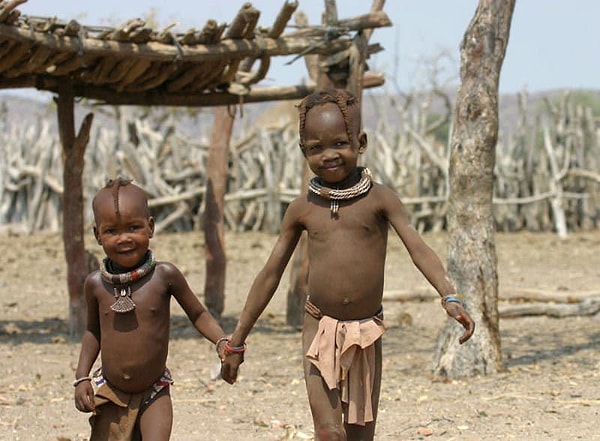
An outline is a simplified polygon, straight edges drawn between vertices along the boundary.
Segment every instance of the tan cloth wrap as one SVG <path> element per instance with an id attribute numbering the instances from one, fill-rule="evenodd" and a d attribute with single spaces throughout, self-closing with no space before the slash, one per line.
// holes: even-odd
<path id="1" fill-rule="evenodd" d="M 346 423 L 364 425 L 369 422 L 373 421 L 372 391 L 374 382 L 375 364 L 375 348 L 374 343 L 386 332 L 381 317 L 373 317 L 361 320 L 341 321 L 323 314 L 313 314 L 318 308 L 307 300 L 306 312 L 319 320 L 318 330 L 306 354 L 310 361 L 320 372 L 329 389 L 339 388 L 341 399 L 347 406 Z"/>
<path id="2" fill-rule="evenodd" d="M 140 436 L 135 427 L 142 405 L 152 392 L 151 388 L 143 392 L 135 394 L 129 394 L 121 391 L 113 387 L 109 384 L 105 383 L 98 389 L 94 398 L 96 410 L 90 420 L 92 431 L 90 441 L 100 440 L 121 441 L 139 440 Z M 103 406 L 110 403 L 114 404 L 114 407 L 103 409 Z M 108 418 L 108 421 L 100 423 L 100 420 Z"/>

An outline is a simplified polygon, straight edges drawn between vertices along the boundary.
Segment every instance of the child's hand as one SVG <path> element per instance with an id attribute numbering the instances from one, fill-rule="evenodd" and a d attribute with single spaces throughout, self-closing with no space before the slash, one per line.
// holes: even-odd
<path id="1" fill-rule="evenodd" d="M 475 327 L 475 323 L 460 302 L 449 302 L 445 304 L 445 309 L 448 315 L 450 316 L 460 323 L 465 329 L 465 331 L 459 340 L 459 343 L 462 344 L 468 340 L 473 334 Z"/>
<path id="2" fill-rule="evenodd" d="M 235 354 L 229 354 L 225 355 L 222 359 L 221 372 L 221 376 L 223 380 L 230 384 L 234 384 L 237 378 L 239 367 L 244 361 L 244 353 L 237 353 Z"/>
<path id="3" fill-rule="evenodd" d="M 93 388 L 90 381 L 86 381 L 79 384 L 75 387 L 75 406 L 79 411 L 84 412 L 91 412 L 95 410 L 94 393 Z"/>

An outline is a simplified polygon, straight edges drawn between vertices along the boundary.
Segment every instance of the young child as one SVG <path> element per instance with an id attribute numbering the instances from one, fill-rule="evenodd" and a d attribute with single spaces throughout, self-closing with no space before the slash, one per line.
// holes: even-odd
<path id="1" fill-rule="evenodd" d="M 154 219 L 149 215 L 146 192 L 129 181 L 120 178 L 109 182 L 95 196 L 92 204 L 95 222 L 94 235 L 106 254 L 101 269 L 92 273 L 86 278 L 84 289 L 87 306 L 87 327 L 83 335 L 75 382 L 75 406 L 81 412 L 94 412 L 90 420 L 92 431 L 90 440 L 129 440 L 136 439 L 169 440 L 173 416 L 170 393 L 171 375 L 166 365 L 168 351 L 171 295 L 177 300 L 196 329 L 206 338 L 217 345 L 223 357 L 224 331 L 191 290 L 182 273 L 172 263 L 156 261 L 149 246 L 154 230 Z M 90 377 L 90 371 L 100 351 L 102 366 Z M 95 395 L 92 381 L 97 389 Z"/>
<path id="2" fill-rule="evenodd" d="M 315 177 L 310 181 L 308 192 L 295 199 L 289 206 L 282 221 L 281 232 L 268 260 L 253 282 L 238 323 L 228 342 L 231 348 L 243 348 L 248 334 L 274 294 L 303 230 L 307 232 L 309 265 L 308 290 L 302 333 L 305 381 L 313 420 L 316 440 L 372 440 L 374 436 L 381 380 L 382 358 L 381 336 L 384 332 L 382 305 L 385 262 L 389 225 L 395 231 L 409 252 L 413 262 L 442 297 L 442 304 L 448 314 L 459 322 L 465 329 L 459 343 L 467 341 L 474 333 L 474 324 L 438 257 L 411 225 L 405 207 L 393 191 L 373 181 L 369 169 L 357 166 L 359 156 L 367 148 L 367 137 L 361 128 L 360 106 L 356 98 L 344 90 L 329 90 L 308 95 L 299 105 L 299 124 L 300 148 Z M 224 353 L 222 377 L 231 384 L 236 381 L 238 367 L 243 361 L 243 353 Z"/>

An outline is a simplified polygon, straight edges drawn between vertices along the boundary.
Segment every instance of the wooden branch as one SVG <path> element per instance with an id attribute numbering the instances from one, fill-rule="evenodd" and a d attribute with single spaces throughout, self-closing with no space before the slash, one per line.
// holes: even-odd
<path id="1" fill-rule="evenodd" d="M 156 233 L 164 230 L 170 225 L 178 220 L 187 214 L 189 214 L 189 206 L 184 202 L 180 202 L 177 207 L 177 209 L 171 212 L 167 217 L 156 223 L 155 228 Z"/>
<path id="2" fill-rule="evenodd" d="M 501 291 L 499 300 L 509 302 L 548 303 L 573 304 L 587 302 L 600 297 L 600 290 L 582 291 L 575 292 L 561 291 L 555 291 L 524 288 L 512 288 Z M 384 300 L 389 301 L 406 302 L 427 301 L 439 299 L 439 295 L 431 289 L 419 289 L 415 290 L 388 290 L 384 292 Z"/>
<path id="3" fill-rule="evenodd" d="M 581 177 L 592 180 L 598 183 L 600 183 L 600 174 L 592 172 L 592 171 L 580 169 L 570 169 L 567 173 L 568 176 L 579 177 Z"/>
<path id="4" fill-rule="evenodd" d="M 154 208 L 179 202 L 195 198 L 204 194 L 206 190 L 205 186 L 194 188 L 180 194 L 153 198 L 148 201 L 148 205 L 150 208 Z"/>
<path id="5" fill-rule="evenodd" d="M 75 85 L 75 95 L 98 101 L 102 104 L 111 105 L 129 105 L 150 106 L 161 105 L 165 106 L 204 107 L 211 107 L 223 105 L 231 105 L 255 103 L 269 101 L 298 100 L 315 91 L 315 84 L 307 85 L 266 87 L 253 87 L 248 94 L 242 96 L 223 92 L 219 92 L 207 94 L 188 94 L 176 95 L 166 92 L 154 92 L 134 93 L 120 92 L 102 87 Z M 378 87 L 384 84 L 385 80 L 384 73 L 368 73 L 363 78 L 363 88 L 371 88 Z M 37 88 L 43 90 L 56 91 L 59 86 L 60 80 L 48 77 L 37 82 Z"/>
<path id="6" fill-rule="evenodd" d="M 143 44 L 133 44 L 129 42 L 122 42 L 89 38 L 82 42 L 78 37 L 58 37 L 54 34 L 34 32 L 21 28 L 0 24 L 0 41 L 10 40 L 31 45 L 45 46 L 54 50 L 68 52 L 76 56 L 81 52 L 82 43 L 87 57 L 114 57 L 124 59 L 131 59 L 170 63 L 177 59 L 187 62 L 207 62 L 256 56 L 258 54 L 269 56 L 281 56 L 308 53 L 328 55 L 346 49 L 351 44 L 351 40 L 339 38 L 323 44 L 323 39 L 316 37 L 289 37 L 283 36 L 277 39 L 263 38 L 251 40 L 245 39 L 225 39 L 215 44 L 207 45 L 184 46 L 178 47 L 155 42 L 150 42 Z M 369 26 L 373 23 L 365 23 L 371 28 L 380 26 Z"/>
<path id="7" fill-rule="evenodd" d="M 501 318 L 512 318 L 528 316 L 537 316 L 541 315 L 558 318 L 577 316 L 595 315 L 600 312 L 600 297 L 588 299 L 576 304 L 560 304 L 532 303 L 516 305 L 504 305 L 499 306 L 499 314 Z"/>

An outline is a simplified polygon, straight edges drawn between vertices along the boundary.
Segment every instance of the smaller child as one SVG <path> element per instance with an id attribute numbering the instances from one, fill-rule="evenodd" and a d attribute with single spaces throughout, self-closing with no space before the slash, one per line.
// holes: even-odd
<path id="1" fill-rule="evenodd" d="M 194 294 L 180 270 L 171 263 L 156 261 L 148 243 L 154 234 L 154 220 L 149 214 L 147 196 L 141 188 L 122 178 L 110 181 L 95 196 L 92 203 L 95 225 L 93 229 L 96 240 L 106 254 L 101 269 L 90 274 L 85 280 L 84 289 L 87 306 L 87 326 L 83 335 L 75 382 L 75 406 L 81 412 L 94 412 L 90 420 L 92 431 L 90 440 L 125 440 L 140 439 L 169 440 L 173 418 L 170 386 L 173 381 L 166 365 L 168 351 L 171 295 L 177 300 L 196 329 L 206 338 L 216 344 L 221 358 L 226 337 L 222 328 Z M 102 366 L 90 377 L 90 371 L 101 350 Z M 93 381 L 97 388 L 94 395 Z"/>

